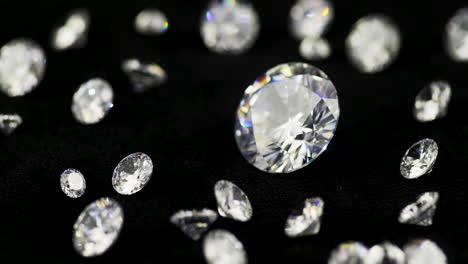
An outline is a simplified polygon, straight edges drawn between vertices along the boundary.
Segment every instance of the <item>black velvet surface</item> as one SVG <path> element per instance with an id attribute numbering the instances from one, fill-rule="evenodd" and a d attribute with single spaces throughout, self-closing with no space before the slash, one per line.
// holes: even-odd
<path id="1" fill-rule="evenodd" d="M 467 200 L 468 124 L 466 118 L 468 65 L 452 61 L 444 52 L 442 40 L 446 21 L 464 1 L 364 1 L 335 1 L 335 19 L 327 36 L 334 51 L 330 59 L 311 63 L 326 72 L 336 85 L 339 95 L 341 115 L 337 131 L 327 151 L 306 168 L 287 175 L 270 175 L 257 170 L 245 161 L 238 151 L 233 134 L 235 110 L 245 88 L 266 70 L 280 63 L 302 60 L 298 53 L 298 42 L 291 37 L 287 29 L 288 12 L 294 1 L 254 0 L 262 25 L 259 39 L 250 51 L 241 56 L 223 56 L 209 52 L 200 39 L 198 25 L 206 1 L 46 1 L 2 0 L 0 4 L 0 44 L 17 37 L 29 37 L 41 44 L 46 51 L 48 60 L 45 78 L 34 92 L 18 99 L 0 95 L 0 112 L 19 112 L 25 123 L 11 136 L 0 136 L 0 199 L 1 213 L 0 254 L 2 263 L 29 263 L 40 260 L 51 263 L 204 263 L 200 242 L 192 242 L 167 221 L 171 214 L 182 208 L 216 208 L 212 187 L 217 180 L 228 179 L 239 185 L 249 196 L 255 211 L 251 222 L 241 223 L 221 218 L 212 227 L 231 230 L 244 243 L 251 263 L 326 263 L 331 250 L 343 241 L 358 240 L 369 246 L 387 240 L 401 246 L 412 238 L 426 237 L 436 241 L 447 255 L 450 263 L 466 263 L 468 259 L 468 217 Z M 384 13 L 393 18 L 401 29 L 403 41 L 400 57 L 387 71 L 375 75 L 360 74 L 347 60 L 344 50 L 344 40 L 354 22 L 362 16 L 374 12 Z M 73 222 L 86 205 L 104 195 L 120 201 L 125 213 L 125 223 L 118 241 L 103 257 L 84 259 L 74 252 L 71 241 Z M 80 125 L 72 117 L 70 107 L 72 94 L 81 83 L 92 77 L 108 79 L 115 91 L 115 107 L 100 124 L 89 126 Z M 58 53 L 51 50 L 49 40 L 51 29 L 63 15 L 75 7 L 89 8 L 92 18 L 88 45 L 83 49 Z M 126 155 L 138 151 L 150 154 L 156 166 L 153 178 L 141 192 L 131 196 L 118 195 L 112 188 L 111 178 L 114 167 Z M 412 116 L 412 108 L 417 92 L 432 79 L 446 79 L 453 85 L 453 97 L 447 117 L 430 123 L 417 123 Z M 289 240 L 283 233 L 284 222 L 292 208 L 309 196 L 321 196 L 326 202 L 321 231 L 318 235 Z M 167 70 L 169 78 L 166 84 L 145 94 L 134 94 L 120 68 L 121 60 L 133 56 L 156 61 Z M 399 174 L 399 163 L 406 149 L 417 140 L 428 137 L 439 142 L 439 157 L 432 173 L 415 180 L 406 180 Z M 439 207 L 432 227 L 402 226 L 397 220 L 400 210 L 423 191 L 440 191 Z M 160 8 L 170 19 L 170 31 L 159 37 L 144 37 L 133 31 L 133 19 L 139 10 L 150 5 Z M 69 167 L 78 169 L 85 175 L 88 189 L 80 199 L 70 199 L 63 194 L 59 185 L 60 172 Z"/>

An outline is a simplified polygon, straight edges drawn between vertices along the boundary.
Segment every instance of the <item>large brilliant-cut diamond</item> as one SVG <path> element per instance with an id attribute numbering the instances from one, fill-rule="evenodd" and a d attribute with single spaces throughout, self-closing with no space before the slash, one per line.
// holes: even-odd
<path id="1" fill-rule="evenodd" d="M 455 14 L 449 21 L 446 26 L 446 46 L 448 54 L 456 61 L 468 61 L 468 8 L 466 7 L 458 10 Z"/>
<path id="2" fill-rule="evenodd" d="M 317 158 L 326 148 L 333 136 L 336 128 L 340 112 L 338 102 L 337 92 L 333 84 L 324 72 L 308 64 L 302 63 L 290 63 L 276 66 L 268 71 L 247 88 L 237 111 L 235 135 L 239 149 L 244 157 L 252 164 L 259 169 L 271 173 L 288 173 L 299 169 L 307 165 Z"/>
<path id="3" fill-rule="evenodd" d="M 308 37 L 320 37 L 325 31 L 332 20 L 334 15 L 334 10 L 332 5 L 330 1 L 326 0 L 297 0 L 296 4 L 292 8 L 290 12 L 290 29 L 294 37 L 301 39 Z"/>

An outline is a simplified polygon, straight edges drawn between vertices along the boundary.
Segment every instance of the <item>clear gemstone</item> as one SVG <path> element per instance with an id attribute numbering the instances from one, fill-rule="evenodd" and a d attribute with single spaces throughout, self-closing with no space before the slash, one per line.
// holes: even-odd
<path id="1" fill-rule="evenodd" d="M 253 7 L 246 1 L 213 0 L 207 9 L 203 13 L 201 25 L 201 36 L 206 46 L 211 50 L 215 52 L 237 54 L 247 51 L 253 44 L 257 38 L 260 26 L 258 16 Z"/>
<path id="2" fill-rule="evenodd" d="M 399 218 L 399 222 L 405 224 L 412 224 L 422 226 L 428 226 L 432 225 L 433 221 L 433 217 L 435 213 L 439 196 L 438 192 L 426 192 L 417 197 L 417 201 L 408 205 L 401 211 Z"/>
<path id="3" fill-rule="evenodd" d="M 135 29 L 138 33 L 151 36 L 155 36 L 160 35 L 164 33 L 168 30 L 169 26 L 169 22 L 165 14 L 159 10 L 152 8 L 142 10 L 136 17 L 134 24 Z"/>
<path id="4" fill-rule="evenodd" d="M 150 157 L 143 153 L 133 153 L 121 160 L 117 166 L 114 171 L 112 180 L 113 188 L 119 193 L 125 195 L 130 195 L 135 193 L 139 191 L 147 184 L 150 179 L 152 175 L 153 169 L 153 163 Z"/>
<path id="5" fill-rule="evenodd" d="M 248 198 L 242 190 L 236 185 L 231 182 L 224 180 L 219 180 L 215 185 L 214 189 L 215 195 L 218 205 L 218 211 L 221 216 L 231 218 L 240 221 L 244 222 L 250 220 L 253 212 L 251 204 Z"/>
<path id="6" fill-rule="evenodd" d="M 414 240 L 408 243 L 404 247 L 404 251 L 406 255 L 407 264 L 447 264 L 448 262 L 446 257 L 444 253 L 437 245 L 437 244 L 430 240 L 426 239 L 420 239 L 418 240 Z"/>
<path id="7" fill-rule="evenodd" d="M 79 216 L 74 225 L 73 240 L 73 244 L 77 252 L 84 257 L 91 257 L 101 255 L 107 251 L 117 239 L 123 224 L 123 211 L 120 205 L 114 200 L 107 198 L 100 198 L 86 207 Z"/>
<path id="8" fill-rule="evenodd" d="M 299 52 L 303 58 L 307 59 L 308 60 L 318 60 L 325 59 L 329 57 L 331 53 L 331 49 L 329 44 L 327 40 L 322 38 L 309 37 L 302 40 L 299 48 Z"/>
<path id="9" fill-rule="evenodd" d="M 199 240 L 201 237 L 217 219 L 219 217 L 215 211 L 208 209 L 203 209 L 201 210 L 182 210 L 177 212 L 170 217 L 170 222 L 175 225 L 185 234 L 189 237 L 194 240 Z"/>
<path id="10" fill-rule="evenodd" d="M 83 195 L 85 191 L 86 187 L 86 183 L 83 174 L 79 171 L 75 169 L 66 169 L 61 175 L 60 182 L 62 191 L 68 196 L 72 198 L 77 198 Z"/>
<path id="11" fill-rule="evenodd" d="M 0 50 L 0 89 L 6 94 L 11 97 L 22 96 L 32 91 L 39 83 L 42 79 L 44 75 L 46 64 L 46 60 L 44 52 L 40 46 L 32 40 L 26 39 L 14 39 L 3 46 Z"/>
<path id="12" fill-rule="evenodd" d="M 468 8 L 460 8 L 448 22 L 446 26 L 446 47 L 449 55 L 456 61 L 468 61 Z"/>
<path id="13" fill-rule="evenodd" d="M 22 118 L 17 114 L 0 114 L 0 129 L 4 134 L 8 135 L 14 132 L 23 122 Z"/>
<path id="14" fill-rule="evenodd" d="M 418 94 L 415 101 L 414 115 L 417 120 L 421 122 L 425 122 L 432 121 L 438 118 L 444 117 L 447 113 L 448 106 L 451 98 L 451 87 L 447 82 L 443 81 L 434 81 L 421 90 Z"/>
<path id="15" fill-rule="evenodd" d="M 330 1 L 326 0 L 297 0 L 296 4 L 292 8 L 290 12 L 290 28 L 292 33 L 295 37 L 299 39 L 303 39 L 309 37 L 320 37 L 325 31 L 328 27 L 333 18 L 334 14 L 334 10 L 332 5 Z"/>
<path id="16" fill-rule="evenodd" d="M 76 48 L 81 48 L 86 44 L 87 40 L 87 36 L 90 23 L 90 19 L 89 12 L 84 9 L 77 9 L 68 14 L 63 23 L 59 26 L 52 32 L 51 45 L 54 50 L 61 51 Z"/>
<path id="17" fill-rule="evenodd" d="M 140 93 L 144 92 L 165 82 L 167 78 L 166 72 L 160 66 L 155 63 L 145 62 L 133 58 L 125 60 L 122 64 L 122 68 L 123 72 L 127 75 L 132 84 L 134 92 Z"/>
<path id="18" fill-rule="evenodd" d="M 381 15 L 369 15 L 357 21 L 346 40 L 346 47 L 348 55 L 352 63 L 356 66 L 358 70 L 364 73 L 374 73 L 379 72 L 387 68 L 397 57 L 401 46 L 401 38 L 399 30 L 394 22 L 388 17 Z"/>
<path id="19" fill-rule="evenodd" d="M 403 251 L 399 247 L 388 242 L 384 242 L 384 243 L 374 246 L 370 249 L 369 253 L 369 257 L 368 264 L 405 264 L 405 255 Z"/>
<path id="20" fill-rule="evenodd" d="M 242 244 L 233 234 L 228 231 L 224 230 L 213 230 L 208 233 L 205 237 L 203 243 L 203 250 L 206 260 L 208 264 L 247 264 L 247 255 L 244 248 Z"/>
<path id="21" fill-rule="evenodd" d="M 365 246 L 358 242 L 351 241 L 344 243 L 340 244 L 336 249 L 332 251 L 327 264 L 368 264 L 367 262 L 369 251 Z"/>
<path id="22" fill-rule="evenodd" d="M 83 124 L 95 124 L 102 120 L 113 106 L 113 92 L 112 88 L 108 82 L 99 78 L 94 78 L 81 85 L 73 96 L 72 108 L 72 112 L 76 120 Z"/>
<path id="23" fill-rule="evenodd" d="M 284 231 L 287 236 L 292 237 L 304 236 L 317 234 L 320 230 L 321 224 L 321 219 L 323 212 L 324 203 L 322 199 L 318 197 L 307 199 L 299 206 L 292 211 L 291 215 L 287 219 Z"/>
<path id="24" fill-rule="evenodd" d="M 402 176 L 408 179 L 414 179 L 431 172 L 434 164 L 436 160 L 438 153 L 438 145 L 434 140 L 430 139 L 424 139 L 417 142 L 410 147 L 405 154 L 402 159 L 400 167 L 400 171 Z"/>
<path id="25" fill-rule="evenodd" d="M 337 92 L 332 82 L 322 71 L 308 64 L 302 63 L 290 63 L 277 66 L 269 70 L 246 89 L 237 111 L 235 135 L 239 149 L 244 157 L 253 165 L 259 169 L 271 173 L 288 173 L 299 169 L 309 164 L 314 160 L 324 151 L 334 135 L 339 116 L 339 109 Z"/>

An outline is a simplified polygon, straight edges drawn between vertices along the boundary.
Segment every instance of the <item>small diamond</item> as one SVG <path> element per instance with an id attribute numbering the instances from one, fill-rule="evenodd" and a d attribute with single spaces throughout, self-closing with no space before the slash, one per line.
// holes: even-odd
<path id="1" fill-rule="evenodd" d="M 121 160 L 115 169 L 113 174 L 112 183 L 114 189 L 119 193 L 125 195 L 130 195 L 135 193 L 139 191 L 147 184 L 150 179 L 152 175 L 153 169 L 153 164 L 151 158 L 147 155 L 143 153 L 133 153 Z"/>
<path id="2" fill-rule="evenodd" d="M 17 114 L 0 114 L 0 129 L 4 134 L 8 135 L 14 132 L 23 122 L 22 118 Z"/>
<path id="3" fill-rule="evenodd" d="M 447 82 L 443 81 L 435 81 L 432 82 L 419 92 L 416 98 L 414 111 L 414 115 L 417 120 L 421 122 L 425 122 L 432 121 L 438 118 L 444 117 L 447 113 L 448 106 L 451 98 L 451 87 Z"/>
<path id="4" fill-rule="evenodd" d="M 122 70 L 128 77 L 133 86 L 133 90 L 138 93 L 144 92 L 165 82 L 167 78 L 166 72 L 160 66 L 155 63 L 150 63 L 142 62 L 137 59 L 128 59 L 122 62 Z"/>
<path id="5" fill-rule="evenodd" d="M 224 230 L 213 230 L 208 233 L 205 237 L 203 243 L 203 250 L 206 260 L 208 264 L 247 264 L 247 255 L 244 248 L 242 244 L 231 232 Z"/>
<path id="6" fill-rule="evenodd" d="M 46 61 L 45 55 L 41 47 L 33 41 L 28 39 L 15 39 L 4 45 L 0 50 L 0 89 L 6 94 L 11 97 L 22 96 L 32 91 L 37 86 L 44 76 Z"/>
<path id="7" fill-rule="evenodd" d="M 208 209 L 203 209 L 201 210 L 182 210 L 177 212 L 170 217 L 170 222 L 175 225 L 184 233 L 189 237 L 194 240 L 199 240 L 201 237 L 217 219 L 219 217 L 215 211 Z"/>
<path id="8" fill-rule="evenodd" d="M 314 198 L 306 199 L 301 205 L 294 209 L 290 216 L 287 219 L 284 231 L 287 236 L 292 237 L 296 237 L 316 234 L 320 231 L 321 223 L 321 217 L 323 213 L 324 202 L 320 197 L 316 197 Z"/>
<path id="9" fill-rule="evenodd" d="M 61 51 L 76 48 L 81 48 L 86 44 L 87 40 L 87 36 L 90 23 L 90 19 L 89 12 L 84 9 L 77 9 L 68 14 L 63 23 L 55 29 L 52 33 L 51 44 L 52 48 L 57 51 Z"/>
<path id="10" fill-rule="evenodd" d="M 438 192 L 427 192 L 420 195 L 415 202 L 408 205 L 401 211 L 399 218 L 399 222 L 405 224 L 412 224 L 422 226 L 428 226 L 432 225 L 433 221 L 433 217 L 435 213 L 439 196 Z"/>
<path id="11" fill-rule="evenodd" d="M 369 251 L 365 246 L 358 242 L 352 241 L 340 244 L 335 250 L 333 250 L 329 258 L 328 263 L 329 264 L 367 264 L 367 262 Z"/>
<path id="12" fill-rule="evenodd" d="M 401 43 L 401 38 L 400 33 L 395 23 L 388 17 L 381 15 L 371 15 L 360 19 L 356 23 L 346 40 L 346 46 L 348 55 L 352 62 L 357 68 L 360 71 L 364 73 L 374 73 L 379 72 L 387 68 L 396 58 L 399 52 Z"/>
<path id="13" fill-rule="evenodd" d="M 88 81 L 80 86 L 73 96 L 72 112 L 76 120 L 83 124 L 95 124 L 102 120 L 113 106 L 113 92 L 112 88 L 108 82 L 100 78 L 96 78 Z"/>
<path id="14" fill-rule="evenodd" d="M 402 159 L 400 167 L 400 171 L 402 176 L 408 179 L 414 179 L 431 172 L 434 164 L 436 160 L 438 153 L 438 145 L 434 140 L 430 139 L 424 139 L 417 142 L 410 147 L 405 154 Z"/>
<path id="15" fill-rule="evenodd" d="M 61 175 L 60 182 L 62 191 L 68 196 L 72 198 L 77 198 L 83 195 L 85 191 L 86 187 L 86 184 L 85 179 L 82 173 L 75 169 L 66 169 Z"/>
<path id="16" fill-rule="evenodd" d="M 164 13 L 157 9 L 151 8 L 142 10 L 136 17 L 134 24 L 135 30 L 139 33 L 144 35 L 153 36 L 161 35 L 167 31 L 169 27 L 169 22 L 167 18 Z"/>
<path id="17" fill-rule="evenodd" d="M 215 195 L 218 205 L 218 211 L 221 216 L 234 219 L 243 222 L 250 220 L 252 216 L 252 209 L 251 204 L 248 198 L 242 190 L 236 185 L 231 182 L 224 180 L 219 180 L 215 185 L 214 189 Z"/>
<path id="18" fill-rule="evenodd" d="M 308 60 L 320 60 L 325 59 L 329 57 L 331 53 L 331 49 L 329 44 L 327 40 L 322 38 L 309 37 L 302 40 L 299 49 L 299 51 L 302 57 Z"/>
<path id="19" fill-rule="evenodd" d="M 258 16 L 253 7 L 246 1 L 242 2 L 225 0 L 213 0 L 206 11 L 203 13 L 201 25 L 201 35 L 204 42 L 207 47 L 214 52 L 223 53 L 239 54 L 248 50 L 253 44 L 257 38 L 260 26 Z"/>
<path id="20" fill-rule="evenodd" d="M 398 247 L 389 242 L 385 242 L 374 246 L 370 249 L 369 254 L 369 259 L 368 264 L 405 264 L 405 255 L 403 251 Z"/>
<path id="21" fill-rule="evenodd" d="M 244 158 L 257 168 L 270 173 L 288 173 L 303 168 L 312 162 L 324 151 L 334 135 L 340 113 L 339 109 L 337 92 L 331 80 L 320 70 L 308 64 L 302 63 L 291 63 L 279 65 L 269 70 L 246 89 L 237 111 L 235 130 L 235 135 L 238 146 Z"/>
<path id="22" fill-rule="evenodd" d="M 404 247 L 404 251 L 406 255 L 407 264 L 448 264 L 447 259 L 444 253 L 437 245 L 437 244 L 430 240 L 424 239 L 420 239 L 418 240 L 414 240 L 408 243 Z"/>
<path id="23" fill-rule="evenodd" d="M 456 61 L 468 61 L 468 8 L 460 8 L 448 22 L 446 26 L 446 47 L 449 55 Z"/>
<path id="24" fill-rule="evenodd" d="M 79 216 L 73 227 L 73 244 L 77 252 L 84 257 L 91 257 L 101 255 L 107 251 L 116 240 L 122 227 L 123 221 L 123 211 L 120 205 L 115 201 L 109 198 L 100 198 L 86 207 Z"/>
<path id="25" fill-rule="evenodd" d="M 334 14 L 334 10 L 332 5 L 330 1 L 326 0 L 297 0 L 296 4 L 292 8 L 290 12 L 290 28 L 293 35 L 298 39 L 303 39 L 309 37 L 319 37 L 325 32 L 333 18 Z"/>

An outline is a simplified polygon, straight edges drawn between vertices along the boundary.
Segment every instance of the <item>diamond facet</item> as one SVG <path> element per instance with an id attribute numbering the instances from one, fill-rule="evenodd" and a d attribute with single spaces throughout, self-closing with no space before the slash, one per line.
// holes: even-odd
<path id="1" fill-rule="evenodd" d="M 169 26 L 169 22 L 167 18 L 164 13 L 157 9 L 150 8 L 143 10 L 136 16 L 134 24 L 135 30 L 139 33 L 144 35 L 155 36 L 160 35 L 164 33 L 168 30 Z"/>
<path id="2" fill-rule="evenodd" d="M 247 196 L 238 186 L 231 182 L 224 180 L 219 180 L 215 185 L 214 189 L 215 195 L 218 205 L 218 211 L 221 216 L 231 218 L 243 222 L 250 220 L 252 216 L 253 212 L 251 204 Z"/>
<path id="3" fill-rule="evenodd" d="M 205 237 L 203 243 L 203 250 L 206 260 L 208 264 L 247 264 L 247 255 L 244 248 L 242 244 L 231 232 L 224 230 L 213 230 L 208 233 Z"/>
<path id="4" fill-rule="evenodd" d="M 22 118 L 17 114 L 0 114 L 0 129 L 4 134 L 8 135 L 14 132 L 23 122 Z"/>
<path id="5" fill-rule="evenodd" d="M 82 173 L 75 169 L 66 169 L 61 175 L 60 182 L 62 191 L 69 197 L 73 198 L 77 198 L 83 195 L 85 191 L 86 187 L 86 184 L 85 179 Z"/>
<path id="6" fill-rule="evenodd" d="M 150 157 L 143 153 L 133 153 L 121 160 L 115 169 L 113 174 L 112 183 L 114 189 L 119 193 L 125 195 L 130 195 L 135 193 L 139 191 L 147 184 L 150 179 L 152 175 L 153 169 L 153 163 Z"/>
<path id="7" fill-rule="evenodd" d="M 170 222 L 175 225 L 185 234 L 189 237 L 194 240 L 199 240 L 201 237 L 217 219 L 218 215 L 215 211 L 208 209 L 203 209 L 201 210 L 182 210 L 177 212 L 170 217 Z"/>
<path id="8" fill-rule="evenodd" d="M 346 47 L 348 56 L 353 64 L 357 67 L 358 70 L 364 73 L 374 73 L 379 72 L 387 68 L 397 57 L 400 49 L 401 42 L 401 38 L 399 30 L 394 22 L 388 17 L 381 15 L 369 15 L 357 21 L 346 40 Z"/>
<path id="9" fill-rule="evenodd" d="M 314 160 L 326 149 L 334 134 L 340 113 L 339 109 L 337 92 L 332 82 L 322 71 L 308 64 L 302 63 L 290 63 L 277 66 L 269 70 L 246 89 L 237 111 L 235 130 L 235 135 L 238 146 L 244 158 L 257 168 L 270 173 L 288 173 L 303 168 Z"/>
<path id="10" fill-rule="evenodd" d="M 405 224 L 412 224 L 422 226 L 428 226 L 432 225 L 433 221 L 433 217 L 435 213 L 437 207 L 437 203 L 439 198 L 439 192 L 426 192 L 417 197 L 417 201 L 408 205 L 401 211 L 399 218 L 399 222 Z"/>
<path id="11" fill-rule="evenodd" d="M 44 75 L 46 64 L 46 60 L 45 55 L 41 47 L 33 41 L 28 39 L 14 39 L 3 46 L 0 50 L 0 90 L 11 97 L 15 97 L 22 96 L 32 91 L 39 83 L 42 79 Z"/>
<path id="12" fill-rule="evenodd" d="M 253 44 L 257 38 L 260 26 L 258 16 L 253 7 L 246 1 L 213 0 L 207 9 L 203 14 L 200 28 L 202 38 L 206 46 L 214 52 L 223 53 L 239 54 L 248 50 Z"/>
<path id="13" fill-rule="evenodd" d="M 321 223 L 321 217 L 323 213 L 324 202 L 320 197 L 316 197 L 307 199 L 299 206 L 292 211 L 291 215 L 287 219 L 284 231 L 287 236 L 292 237 L 296 237 L 316 234 L 320 231 Z"/>
<path id="14" fill-rule="evenodd" d="M 52 48 L 57 51 L 61 51 L 76 48 L 81 48 L 86 44 L 87 40 L 88 31 L 90 23 L 90 16 L 88 11 L 84 9 L 78 9 L 72 11 L 64 20 L 63 24 L 57 27 L 52 33 L 51 44 Z"/>
<path id="15" fill-rule="evenodd" d="M 123 61 L 122 66 L 122 70 L 128 77 L 133 86 L 133 90 L 138 93 L 142 93 L 165 82 L 167 78 L 166 72 L 160 66 L 155 63 L 145 62 L 133 58 Z"/>
<path id="16" fill-rule="evenodd" d="M 446 26 L 446 46 L 448 54 L 456 61 L 460 61 L 464 62 L 468 61 L 468 8 L 465 7 L 458 10 L 454 15 L 448 22 Z"/>
<path id="17" fill-rule="evenodd" d="M 331 53 L 331 49 L 329 44 L 327 40 L 322 38 L 309 37 L 302 40 L 299 48 L 299 52 L 302 57 L 308 60 L 320 60 L 325 59 L 329 57 Z"/>
<path id="18" fill-rule="evenodd" d="M 365 246 L 358 242 L 352 241 L 340 244 L 335 250 L 333 250 L 329 258 L 328 263 L 329 264 L 368 264 L 367 261 L 369 250 Z"/>
<path id="19" fill-rule="evenodd" d="M 413 179 L 418 178 L 423 175 L 431 172 L 434 164 L 436 160 L 438 153 L 438 145 L 434 140 L 430 139 L 424 139 L 417 142 L 410 147 L 405 154 L 402 159 L 400 167 L 400 171 L 402 176 L 408 179 Z"/>
<path id="20" fill-rule="evenodd" d="M 123 224 L 123 211 L 120 205 L 115 201 L 109 198 L 100 198 L 86 207 L 79 216 L 74 225 L 73 240 L 73 244 L 77 252 L 84 257 L 91 257 L 101 255 L 107 251 L 116 240 L 119 234 Z"/>
<path id="21" fill-rule="evenodd" d="M 447 82 L 443 81 L 434 81 L 424 88 L 419 92 L 416 98 L 414 111 L 414 115 L 417 120 L 421 122 L 427 122 L 432 121 L 438 118 L 444 117 L 447 113 L 448 106 L 451 98 L 451 87 Z"/>
<path id="22" fill-rule="evenodd" d="M 371 248 L 369 252 L 369 257 L 368 264 L 405 264 L 405 254 L 400 248 L 393 244 L 388 242 L 381 243 L 383 244 L 376 245 Z"/>
<path id="23" fill-rule="evenodd" d="M 95 124 L 102 120 L 113 106 L 113 92 L 112 88 L 108 82 L 99 78 L 94 78 L 82 84 L 73 96 L 72 108 L 72 113 L 76 120 L 83 124 Z"/>
<path id="24" fill-rule="evenodd" d="M 334 14 L 334 10 L 332 5 L 330 1 L 326 0 L 297 0 L 296 4 L 292 8 L 290 12 L 290 29 L 294 37 L 298 39 L 303 39 L 309 37 L 319 37 L 325 32 L 333 18 Z"/>
<path id="25" fill-rule="evenodd" d="M 447 264 L 448 262 L 446 257 L 444 253 L 437 245 L 437 244 L 430 240 L 426 239 L 420 239 L 418 240 L 414 240 L 408 243 L 404 247 L 404 251 L 406 255 L 407 264 Z"/>

